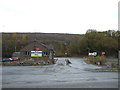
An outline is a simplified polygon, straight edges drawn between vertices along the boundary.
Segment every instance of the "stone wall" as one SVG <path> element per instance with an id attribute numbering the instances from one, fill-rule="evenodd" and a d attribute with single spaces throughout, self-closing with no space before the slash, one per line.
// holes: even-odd
<path id="1" fill-rule="evenodd" d="M 28 59 L 16 61 L 2 62 L 2 65 L 5 66 L 30 66 L 41 65 L 45 65 L 54 64 L 55 62 L 55 60 L 51 60 L 49 59 L 45 60 L 41 59 L 42 60 L 36 59 L 37 60 L 30 58 L 32 59 Z"/>

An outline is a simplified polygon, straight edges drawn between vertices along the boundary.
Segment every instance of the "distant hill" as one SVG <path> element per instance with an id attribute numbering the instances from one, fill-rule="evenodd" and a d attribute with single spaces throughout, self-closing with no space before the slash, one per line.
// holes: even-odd
<path id="1" fill-rule="evenodd" d="M 73 41 L 77 38 L 75 37 L 82 36 L 84 35 L 76 34 L 71 34 L 57 33 L 26 33 L 28 37 L 28 40 L 34 40 L 36 37 L 36 39 L 44 42 L 45 41 Z"/>
<path id="2" fill-rule="evenodd" d="M 17 34 L 17 38 L 20 39 L 22 36 L 22 34 L 26 34 L 27 38 L 28 41 L 32 41 L 36 39 L 42 42 L 47 41 L 53 41 L 62 42 L 66 41 L 70 42 L 76 40 L 77 37 L 81 37 L 85 35 L 83 34 L 74 34 L 60 33 L 30 33 L 32 32 L 28 33 L 23 33 L 19 32 L 21 33 L 15 33 Z M 12 38 L 13 33 L 5 33 L 7 32 L 1 34 L 4 34 L 1 36 L 3 36 L 3 38 L 7 38 L 5 37 L 4 36 L 5 35 L 6 36 L 6 34 L 9 39 Z"/>
<path id="3" fill-rule="evenodd" d="M 13 36 L 18 38 L 17 39 L 17 40 L 21 40 L 20 41 L 23 45 L 23 46 L 36 39 L 37 40 L 41 42 L 42 43 L 46 44 L 50 45 L 48 44 L 53 44 L 54 42 L 54 45 L 57 43 L 72 42 L 76 41 L 77 39 L 84 36 L 84 34 L 74 34 L 60 33 L 30 33 L 32 32 L 26 33 L 19 32 L 15 33 L 8 33 L 4 32 L 6 33 L 1 33 L 3 34 L 2 37 L 4 40 L 11 39 L 11 40 L 14 39 Z M 22 37 L 23 33 L 25 36 L 26 34 L 27 40 L 23 41 L 25 42 L 21 41 Z"/>

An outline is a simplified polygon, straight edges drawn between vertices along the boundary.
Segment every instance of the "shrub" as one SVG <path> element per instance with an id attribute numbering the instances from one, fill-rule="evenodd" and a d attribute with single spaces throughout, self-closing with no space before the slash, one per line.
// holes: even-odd
<path id="1" fill-rule="evenodd" d="M 87 63 L 99 65 L 104 65 L 107 60 L 106 59 L 104 56 L 95 56 L 97 57 L 92 56 L 88 56 L 86 60 L 84 60 L 88 62 Z"/>

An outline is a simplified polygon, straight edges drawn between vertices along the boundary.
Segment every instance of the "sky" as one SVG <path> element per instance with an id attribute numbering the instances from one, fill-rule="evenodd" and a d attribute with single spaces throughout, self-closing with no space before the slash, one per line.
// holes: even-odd
<path id="1" fill-rule="evenodd" d="M 0 0 L 0 31 L 5 32 L 34 32 L 53 33 L 62 33 L 81 34 L 85 34 L 88 29 L 95 29 L 98 31 L 114 30 L 118 30 L 118 4 L 119 0 Z"/>

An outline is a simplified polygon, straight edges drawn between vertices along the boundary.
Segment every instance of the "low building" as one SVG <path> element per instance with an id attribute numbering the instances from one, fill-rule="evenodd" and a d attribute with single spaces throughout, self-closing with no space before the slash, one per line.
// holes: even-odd
<path id="1" fill-rule="evenodd" d="M 28 63 L 30 60 L 34 60 L 33 64 L 34 63 L 39 63 L 50 64 L 54 63 L 54 49 L 51 47 L 45 45 L 35 40 L 34 41 L 30 43 L 24 47 L 20 50 L 20 60 L 23 61 L 27 61 L 28 59 Z"/>
<path id="2" fill-rule="evenodd" d="M 20 52 L 14 52 L 12 55 L 12 57 L 16 57 L 20 58 Z"/>

